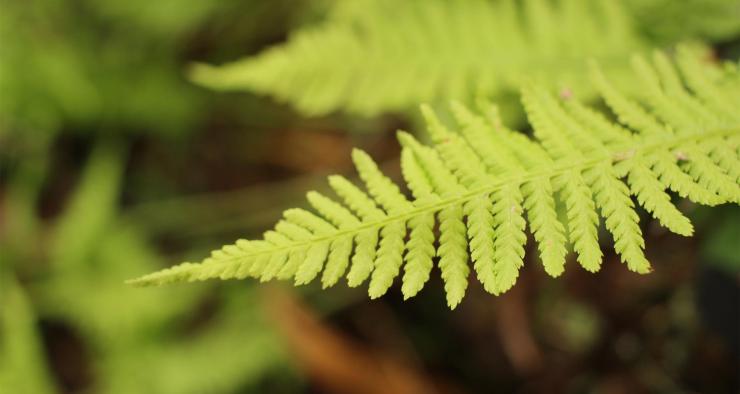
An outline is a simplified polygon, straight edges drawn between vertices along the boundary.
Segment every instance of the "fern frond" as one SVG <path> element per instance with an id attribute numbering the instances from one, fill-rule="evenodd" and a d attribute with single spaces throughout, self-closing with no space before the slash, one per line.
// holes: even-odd
<path id="1" fill-rule="evenodd" d="M 644 254 L 645 242 L 640 226 L 635 201 L 670 231 L 684 236 L 694 232 L 690 222 L 673 204 L 667 189 L 700 204 L 713 205 L 740 201 L 739 171 L 740 118 L 727 109 L 736 106 L 740 91 L 740 75 L 732 69 L 706 65 L 689 47 L 678 50 L 678 68 L 665 54 L 655 54 L 651 60 L 636 57 L 632 66 L 646 88 L 638 95 L 626 93 L 595 66 L 590 77 L 612 113 L 591 109 L 568 95 L 557 98 L 540 85 L 528 84 L 522 90 L 522 102 L 534 131 L 534 139 L 508 129 L 500 121 L 495 106 L 482 100 L 477 111 L 453 101 L 451 107 L 457 126 L 445 125 L 429 107 L 422 107 L 432 145 L 425 146 L 408 133 L 400 132 L 402 174 L 414 198 L 407 198 L 364 151 L 355 150 L 352 155 L 366 192 L 345 178 L 335 175 L 328 179 L 339 200 L 312 191 L 307 198 L 316 213 L 301 209 L 287 209 L 282 220 L 259 241 L 240 240 L 219 250 L 199 264 L 186 263 L 130 281 L 138 286 L 221 278 L 294 279 L 296 284 L 306 284 L 320 275 L 324 288 L 333 285 L 346 273 L 349 286 L 356 286 L 370 278 L 369 293 L 373 299 L 386 293 L 403 269 L 401 290 L 405 299 L 416 295 L 428 281 L 435 261 L 441 272 L 449 306 L 454 309 L 464 297 L 470 275 L 469 258 L 478 279 L 489 293 L 500 294 L 513 287 L 524 263 L 527 222 L 547 274 L 556 277 L 564 272 L 569 244 L 582 268 L 594 272 L 600 268 L 602 257 L 597 230 L 601 217 L 614 240 L 614 248 L 629 269 L 640 274 L 653 270 Z M 565 224 L 557 215 L 557 205 L 565 206 Z"/>
<path id="2" fill-rule="evenodd" d="M 319 115 L 341 110 L 369 116 L 390 110 L 404 110 L 420 102 L 431 102 L 438 98 L 466 100 L 479 93 L 491 97 L 505 91 L 515 90 L 522 77 L 535 77 L 553 86 L 568 85 L 585 94 L 589 86 L 579 83 L 585 58 L 599 58 L 613 77 L 627 69 L 627 55 L 642 49 L 644 42 L 634 27 L 621 1 L 572 0 L 561 2 L 550 0 L 527 0 L 520 4 L 512 0 L 491 1 L 487 0 L 448 1 L 444 0 L 349 0 L 336 3 L 340 9 L 321 25 L 300 31 L 283 44 L 257 55 L 220 66 L 198 65 L 192 69 L 192 80 L 215 89 L 253 91 L 290 103 L 307 115 Z"/>

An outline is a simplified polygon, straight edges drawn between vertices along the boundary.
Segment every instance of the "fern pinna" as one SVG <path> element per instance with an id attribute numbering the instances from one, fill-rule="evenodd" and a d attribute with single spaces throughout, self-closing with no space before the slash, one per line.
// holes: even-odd
<path id="1" fill-rule="evenodd" d="M 666 54 L 656 53 L 651 61 L 636 56 L 631 64 L 644 89 L 640 97 L 627 96 L 595 67 L 591 67 L 591 80 L 613 114 L 603 113 L 578 102 L 567 89 L 556 96 L 534 84 L 522 88 L 522 101 L 535 134 L 535 140 L 506 128 L 500 121 L 495 106 L 481 100 L 476 112 L 457 102 L 450 106 L 460 132 L 453 132 L 427 107 L 422 107 L 432 145 L 426 146 L 407 133 L 399 132 L 402 172 L 413 198 L 408 198 L 363 151 L 355 150 L 352 155 L 365 190 L 339 175 L 328 179 L 339 200 L 311 191 L 307 199 L 316 211 L 289 208 L 281 221 L 260 240 L 240 240 L 217 251 L 200 263 L 186 263 L 133 280 L 134 285 L 151 285 L 218 278 L 294 279 L 297 285 L 309 283 L 320 275 L 324 288 L 336 284 L 345 273 L 349 286 L 357 286 L 368 279 L 371 299 L 385 294 L 403 268 L 401 291 L 406 299 L 417 294 L 429 279 L 435 260 L 441 272 L 450 308 L 457 307 L 466 292 L 471 262 L 475 275 L 489 293 L 500 294 L 513 287 L 524 260 L 527 222 L 547 273 L 556 277 L 564 271 L 569 245 L 584 270 L 599 271 L 602 254 L 597 236 L 600 216 L 613 237 L 615 249 L 632 272 L 648 273 L 652 269 L 644 254 L 644 240 L 632 197 L 666 228 L 685 237 L 693 233 L 692 223 L 672 204 L 668 190 L 697 203 L 708 205 L 740 201 L 740 160 L 737 154 L 740 140 L 740 75 L 735 64 L 721 69 L 707 64 L 687 47 L 677 51 L 678 71 Z M 562 222 L 557 213 L 558 203 L 566 209 Z"/>

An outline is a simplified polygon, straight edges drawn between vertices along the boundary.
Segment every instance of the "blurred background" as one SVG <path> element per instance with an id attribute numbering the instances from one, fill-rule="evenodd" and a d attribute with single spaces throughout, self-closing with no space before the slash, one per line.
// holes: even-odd
<path id="1" fill-rule="evenodd" d="M 277 220 L 284 209 L 303 205 L 306 190 L 326 190 L 325 175 L 335 173 L 353 176 L 349 151 L 354 145 L 371 153 L 390 175 L 399 178 L 395 129 L 416 129 L 412 113 L 389 113 L 370 118 L 339 114 L 309 118 L 268 98 L 248 93 L 219 93 L 198 87 L 187 80 L 185 70 L 192 61 L 219 63 L 254 54 L 286 40 L 294 30 L 320 23 L 334 2 L 327 0 L 156 0 L 1 0 L 0 5 L 0 393 L 476 393 L 480 392 L 697 393 L 738 393 L 739 360 L 740 209 L 735 205 L 705 209 L 682 201 L 698 230 L 690 240 L 671 234 L 645 218 L 647 253 L 656 271 L 644 277 L 628 272 L 607 245 L 602 272 L 589 275 L 573 263 L 557 281 L 547 276 L 532 252 L 516 287 L 500 297 L 490 296 L 473 280 L 460 308 L 448 310 L 438 273 L 420 295 L 405 303 L 396 287 L 379 300 L 368 300 L 365 288 L 350 289 L 343 285 L 321 292 L 318 282 L 296 289 L 287 284 L 258 285 L 252 281 L 209 282 L 140 290 L 123 285 L 124 280 L 186 260 L 200 260 L 212 249 L 239 238 L 257 238 Z M 662 11 L 665 0 L 631 1 L 642 34 L 659 45 L 689 33 L 710 42 L 718 57 L 737 60 L 740 49 L 740 26 L 708 5 L 732 2 L 714 0 L 685 2 L 693 11 Z M 699 28 L 687 33 L 677 21 L 699 16 L 696 10 L 706 10 Z"/>

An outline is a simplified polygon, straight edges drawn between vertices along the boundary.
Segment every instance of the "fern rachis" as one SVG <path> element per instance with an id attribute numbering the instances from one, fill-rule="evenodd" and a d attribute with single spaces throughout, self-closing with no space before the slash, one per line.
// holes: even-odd
<path id="1" fill-rule="evenodd" d="M 527 222 L 532 232 L 547 274 L 558 277 L 564 270 L 567 244 L 572 244 L 579 263 L 588 271 L 598 271 L 602 256 L 596 235 L 600 216 L 615 240 L 615 248 L 629 269 L 642 274 L 652 270 L 643 252 L 644 242 L 632 197 L 672 232 L 688 236 L 694 231 L 689 221 L 671 202 L 667 189 L 705 205 L 740 201 L 738 145 L 740 141 L 740 116 L 732 111 L 740 84 L 737 69 L 721 71 L 701 63 L 687 47 L 678 52 L 679 73 L 665 56 L 657 53 L 652 63 L 637 57 L 633 66 L 647 88 L 644 95 L 637 98 L 625 95 L 594 67 L 591 78 L 619 123 L 564 94 L 560 99 L 534 84 L 522 89 L 522 101 L 534 130 L 535 140 L 503 127 L 493 106 L 481 101 L 477 113 L 456 102 L 451 107 L 461 132 L 450 131 L 429 108 L 423 107 L 432 146 L 423 145 L 408 133 L 400 132 L 402 173 L 414 198 L 410 200 L 379 169 L 368 155 L 356 149 L 352 156 L 368 193 L 338 175 L 330 178 L 330 184 L 344 204 L 312 191 L 307 198 L 318 214 L 300 209 L 289 209 L 273 231 L 268 231 L 262 241 L 241 241 L 216 251 L 201 264 L 187 263 L 133 280 L 133 284 L 146 285 L 183 281 L 252 276 L 264 280 L 294 277 L 297 285 L 310 282 L 323 271 L 322 284 L 332 286 L 349 268 L 348 283 L 355 287 L 369 278 L 369 293 L 374 298 L 384 294 L 403 271 L 402 292 L 407 299 L 422 289 L 436 260 L 439 265 L 450 307 L 455 307 L 464 295 L 472 261 L 472 270 L 487 291 L 498 295 L 513 286 L 523 262 Z M 558 201 L 567 209 L 562 223 L 556 210 Z M 440 227 L 435 246 L 435 221 Z"/>

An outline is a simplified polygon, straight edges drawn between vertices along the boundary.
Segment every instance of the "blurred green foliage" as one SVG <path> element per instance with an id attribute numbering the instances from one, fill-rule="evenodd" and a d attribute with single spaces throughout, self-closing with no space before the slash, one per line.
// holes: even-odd
<path id="1" fill-rule="evenodd" d="M 29 299 L 12 274 L 4 265 L 0 270 L 0 299 L 3 303 L 0 309 L 0 350 L 0 387 L 13 388 L 18 394 L 41 394 L 53 392 L 53 384 L 46 368 L 42 347 L 38 333 L 35 313 Z"/>
<path id="2" fill-rule="evenodd" d="M 626 2 L 644 34 L 652 38 L 658 43 L 668 43 L 688 39 L 700 39 L 721 42 L 734 39 L 740 29 L 740 3 L 736 0 L 627 0 Z"/>
<path id="3" fill-rule="evenodd" d="M 0 27 L 0 38 L 3 42 L 0 64 L 0 86 L 5 94 L 0 113 L 5 123 L 1 129 L 7 132 L 9 128 L 53 130 L 63 125 L 94 125 L 102 130 L 115 126 L 123 127 L 150 126 L 167 133 L 179 133 L 187 130 L 187 126 L 197 114 L 198 98 L 193 89 L 182 83 L 177 64 L 177 38 L 215 9 L 219 2 L 194 2 L 193 7 L 183 7 L 179 1 L 154 2 L 143 6 L 144 2 L 88 1 L 75 3 L 52 1 L 3 2 Z"/>
<path id="4" fill-rule="evenodd" d="M 213 292 L 203 287 L 183 287 L 172 292 L 142 291 L 122 286 L 122 279 L 167 264 L 133 224 L 121 221 L 117 210 L 127 149 L 122 143 L 104 142 L 94 147 L 79 181 L 63 213 L 56 221 L 47 237 L 50 247 L 48 265 L 37 271 L 27 285 L 33 298 L 33 306 L 18 285 L 10 282 L 7 314 L 2 320 L 8 327 L 2 331 L 5 372 L 17 378 L 17 369 L 38 377 L 18 379 L 9 386 L 28 393 L 55 392 L 44 378 L 43 362 L 34 362 L 33 358 L 40 358 L 33 311 L 45 320 L 71 325 L 85 342 L 94 383 L 100 392 L 113 393 L 149 392 L 170 393 L 231 392 L 261 375 L 265 369 L 279 367 L 282 359 L 279 343 L 266 327 L 253 292 L 241 290 L 232 296 Z M 202 329 L 193 334 L 182 335 L 184 321 L 209 297 L 216 297 L 217 310 Z M 25 264 L 11 256 L 4 256 L 3 261 Z"/>
<path id="5" fill-rule="evenodd" d="M 139 224 L 124 217 L 122 196 L 149 193 L 127 187 L 127 169 L 132 158 L 132 144 L 141 136 L 169 141 L 183 140 L 218 111 L 204 99 L 209 94 L 185 81 L 182 70 L 190 51 L 207 50 L 214 54 L 262 45 L 307 14 L 303 2 L 277 1 L 272 6 L 258 2 L 200 0 L 186 3 L 176 0 L 154 2 L 85 0 L 81 1 L 33 0 L 0 4 L 0 205 L 0 392 L 26 393 L 89 392 L 114 393 L 223 393 L 255 389 L 267 370 L 279 369 L 290 380 L 281 345 L 265 321 L 257 292 L 241 288 L 184 287 L 174 291 L 139 291 L 123 285 L 123 279 L 168 265 L 170 259 Z M 64 174 L 69 165 L 82 168 L 77 174 Z M 231 32 L 232 40 L 222 40 L 222 32 Z M 210 43 L 216 36 L 223 41 L 214 47 Z M 67 347 L 67 351 L 54 351 L 57 346 Z"/>
<path id="6" fill-rule="evenodd" d="M 719 212 L 706 212 L 707 217 L 704 218 L 704 232 L 705 236 L 701 251 L 705 261 L 731 274 L 737 275 L 740 274 L 740 254 L 738 251 L 738 240 L 740 240 L 740 209 L 732 206 L 726 206 L 719 210 Z"/>

